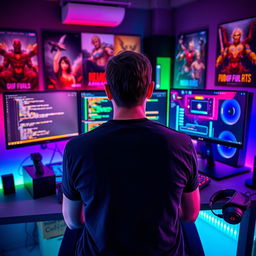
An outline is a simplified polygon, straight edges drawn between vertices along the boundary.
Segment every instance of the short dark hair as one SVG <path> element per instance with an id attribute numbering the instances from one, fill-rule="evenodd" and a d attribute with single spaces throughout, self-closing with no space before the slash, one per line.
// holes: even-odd
<path id="1" fill-rule="evenodd" d="M 114 100 L 118 106 L 130 108 L 139 105 L 145 99 L 148 87 L 151 81 L 152 72 L 152 68 L 151 64 L 149 60 L 145 55 L 138 53 L 130 51 L 124 51 L 113 57 L 109 59 L 106 68 L 106 76 L 107 82 L 109 86 Z"/>

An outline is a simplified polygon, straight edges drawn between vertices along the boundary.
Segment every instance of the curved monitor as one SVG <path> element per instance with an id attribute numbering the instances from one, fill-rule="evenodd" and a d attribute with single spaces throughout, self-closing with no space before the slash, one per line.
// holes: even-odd
<path id="1" fill-rule="evenodd" d="M 79 134 L 77 106 L 77 92 L 71 91 L 64 91 L 52 92 L 30 92 L 8 93 L 4 93 L 4 108 L 5 122 L 6 144 L 7 149 L 49 142 L 66 139 L 75 136 Z"/>
<path id="2" fill-rule="evenodd" d="M 195 139 L 202 140 L 231 147 L 242 148 L 244 143 L 245 127 L 247 112 L 248 93 L 243 91 L 233 91 L 211 90 L 189 90 L 176 89 L 171 90 L 170 117 L 170 127 L 176 130 L 187 134 Z"/>

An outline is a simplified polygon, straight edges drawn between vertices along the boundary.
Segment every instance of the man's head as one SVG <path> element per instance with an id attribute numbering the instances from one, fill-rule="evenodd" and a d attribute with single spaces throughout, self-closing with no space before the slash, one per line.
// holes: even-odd
<path id="1" fill-rule="evenodd" d="M 113 98 L 117 106 L 122 107 L 131 108 L 140 105 L 144 102 L 148 95 L 148 88 L 151 82 L 152 71 L 152 67 L 150 62 L 147 57 L 142 54 L 130 51 L 120 52 L 117 56 L 112 57 L 108 62 L 106 68 L 106 75 L 107 83 Z"/>

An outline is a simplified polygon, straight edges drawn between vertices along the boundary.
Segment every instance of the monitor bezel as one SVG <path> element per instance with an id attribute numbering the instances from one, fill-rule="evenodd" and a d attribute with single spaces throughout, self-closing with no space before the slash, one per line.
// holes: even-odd
<path id="1" fill-rule="evenodd" d="M 60 141 L 67 140 L 74 137 L 79 135 L 80 133 L 79 128 L 78 117 L 78 97 L 79 99 L 78 91 L 72 90 L 52 90 L 48 91 L 23 91 L 7 92 L 3 92 L 3 98 L 2 96 L 4 115 L 4 120 L 5 140 L 5 144 L 7 151 L 8 149 L 12 149 L 30 146 L 37 145 L 45 144 Z M 77 135 L 72 136 L 68 136 L 64 138 L 50 139 L 43 140 L 21 144 L 13 145 L 8 145 L 8 139 L 7 134 L 8 136 L 7 127 L 7 120 L 6 109 L 7 111 L 6 104 L 6 95 L 15 94 L 30 94 L 34 93 L 38 94 L 45 93 L 51 93 L 49 94 L 56 93 L 60 93 L 62 92 L 68 92 L 66 93 L 72 92 L 76 93 L 76 98 L 77 114 L 76 119 L 77 117 Z"/>
<path id="2" fill-rule="evenodd" d="M 248 113 L 248 109 L 249 103 L 248 104 L 249 96 L 249 92 L 241 90 L 225 90 L 197 89 L 179 89 L 171 88 L 170 93 L 170 110 L 171 110 L 171 102 L 172 98 L 171 97 L 172 91 L 185 91 L 209 91 L 226 92 L 245 93 L 246 97 L 245 104 L 245 115 L 243 125 L 242 144 L 238 144 L 230 142 L 220 141 L 216 139 L 213 139 L 200 136 L 192 135 L 185 133 L 183 134 L 185 134 L 196 140 L 201 141 L 208 143 L 212 143 L 217 145 L 221 145 L 229 147 L 233 147 L 236 148 L 241 149 L 244 147 L 245 143 L 246 129 Z M 175 129 L 171 128 L 171 111 L 170 112 L 169 124 L 169 128 L 170 128 L 176 131 Z M 179 132 L 183 133 L 184 132 L 178 131 Z"/>

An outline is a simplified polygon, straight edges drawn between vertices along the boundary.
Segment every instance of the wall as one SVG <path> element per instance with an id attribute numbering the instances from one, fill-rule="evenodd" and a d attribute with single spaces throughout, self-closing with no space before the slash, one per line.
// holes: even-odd
<path id="1" fill-rule="evenodd" d="M 181 33 L 192 32 L 204 28 L 208 28 L 209 33 L 208 40 L 208 59 L 207 72 L 206 89 L 227 89 L 226 87 L 216 86 L 215 85 L 214 79 L 217 40 L 217 28 L 218 24 L 245 18 L 249 18 L 255 16 L 256 2 L 252 0 L 213 0 L 215 1 L 207 0 L 201 1 L 199 0 L 183 7 L 176 9 L 173 15 L 175 26 L 175 34 L 177 35 Z M 246 158 L 246 165 L 252 167 L 253 163 L 253 158 L 256 154 L 256 123 L 255 119 L 256 115 L 256 89 L 250 88 L 233 87 L 234 90 L 246 90 L 253 93 L 253 101 L 251 119 L 249 123 L 249 131 L 247 135 L 248 140 L 248 144 Z"/>
<path id="2" fill-rule="evenodd" d="M 134 34 L 144 37 L 150 35 L 152 24 L 151 20 L 152 14 L 150 10 L 128 9 L 127 8 L 125 18 L 121 25 L 115 28 L 91 27 L 83 26 L 65 25 L 61 24 L 61 9 L 59 5 L 59 1 L 41 0 L 22 0 L 9 0 L 2 3 L 0 10 L 0 29 L 21 29 L 34 30 L 38 33 L 39 56 L 39 70 L 42 70 L 42 56 L 41 29 L 64 31 L 86 32 L 107 33 Z M 22 183 L 22 176 L 18 174 L 20 171 L 19 166 L 32 152 L 40 152 L 43 156 L 43 162 L 47 163 L 51 157 L 53 151 L 51 150 L 56 146 L 52 143 L 48 144 L 49 149 L 42 150 L 40 146 L 32 146 L 23 148 L 7 150 L 5 148 L 4 124 L 2 95 L 0 95 L 0 175 L 8 173 L 16 173 L 15 178 L 16 185 Z M 43 73 L 39 71 L 39 76 L 40 90 L 43 90 Z M 57 145 L 62 152 L 67 141 L 58 142 Z M 61 160 L 60 154 L 56 154 L 55 162 Z M 31 164 L 31 160 L 29 158 L 22 164 Z M 156 31 L 158 26 L 154 26 Z M 2 185 L 0 181 L 0 188 Z"/>

